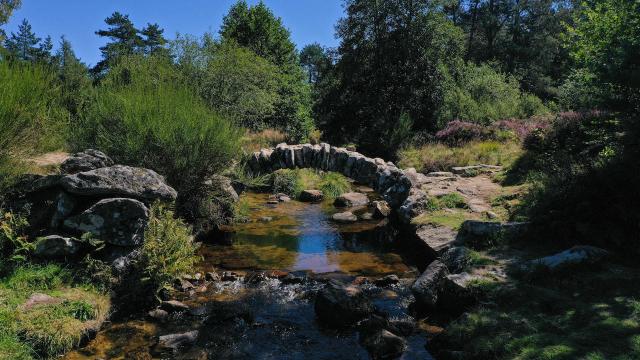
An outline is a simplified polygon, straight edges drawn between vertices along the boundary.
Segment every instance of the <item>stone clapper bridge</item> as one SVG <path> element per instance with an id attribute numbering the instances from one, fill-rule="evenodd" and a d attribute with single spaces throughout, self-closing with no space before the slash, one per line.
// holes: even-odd
<path id="1" fill-rule="evenodd" d="M 270 173 L 279 169 L 312 168 L 327 171 L 337 172 L 358 182 L 369 186 L 379 193 L 388 203 L 391 208 L 400 212 L 408 212 L 412 208 L 411 199 L 416 191 L 422 192 L 414 188 L 411 176 L 391 162 L 387 162 L 380 158 L 369 158 L 357 152 L 323 143 L 316 145 L 308 144 L 288 145 L 282 142 L 273 149 L 263 149 L 252 154 L 248 162 L 248 166 L 253 173 L 258 174 Z"/>

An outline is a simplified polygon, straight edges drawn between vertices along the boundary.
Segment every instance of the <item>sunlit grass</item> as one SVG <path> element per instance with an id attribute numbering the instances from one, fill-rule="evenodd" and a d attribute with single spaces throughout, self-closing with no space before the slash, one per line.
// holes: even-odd
<path id="1" fill-rule="evenodd" d="M 425 145 L 419 148 L 412 147 L 399 151 L 398 155 L 399 159 L 399 165 L 403 168 L 413 167 L 422 172 L 441 171 L 450 171 L 452 167 L 482 164 L 508 166 L 516 160 L 521 155 L 522 151 L 519 143 L 515 142 L 481 141 L 483 142 L 474 142 L 458 147 L 454 147 L 439 143 Z"/>
<path id="2" fill-rule="evenodd" d="M 0 280 L 0 351 L 0 359 L 18 359 L 49 358 L 65 352 L 78 345 L 89 332 L 96 331 L 107 317 L 110 305 L 109 297 L 87 285 L 74 285 L 71 273 L 57 265 L 17 267 L 11 274 Z M 35 293 L 48 294 L 56 299 L 55 303 L 40 304 L 25 309 L 23 303 Z"/>

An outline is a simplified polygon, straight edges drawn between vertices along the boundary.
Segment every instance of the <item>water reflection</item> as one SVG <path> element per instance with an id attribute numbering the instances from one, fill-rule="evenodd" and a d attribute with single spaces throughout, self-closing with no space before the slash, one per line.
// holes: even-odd
<path id="1" fill-rule="evenodd" d="M 228 269 L 278 269 L 291 271 L 306 270 L 321 273 L 340 271 L 345 273 L 369 275 L 405 272 L 409 270 L 401 257 L 389 244 L 389 229 L 386 225 L 386 221 L 361 221 L 354 224 L 339 225 L 330 221 L 330 215 L 337 211 L 330 202 L 319 204 L 304 204 L 294 201 L 267 207 L 268 194 L 243 194 L 252 209 L 250 222 L 234 226 L 231 246 L 213 245 L 204 246 L 202 250 L 205 263 Z"/>

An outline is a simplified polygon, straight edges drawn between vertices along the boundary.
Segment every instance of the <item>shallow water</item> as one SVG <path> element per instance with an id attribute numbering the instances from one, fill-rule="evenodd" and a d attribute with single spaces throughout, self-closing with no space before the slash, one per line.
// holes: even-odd
<path id="1" fill-rule="evenodd" d="M 391 241 L 391 229 L 385 220 L 360 221 L 353 224 L 336 224 L 330 220 L 330 215 L 338 211 L 329 201 L 318 204 L 307 204 L 294 201 L 267 206 L 268 194 L 248 194 L 244 196 L 252 210 L 249 222 L 234 226 L 233 233 L 230 237 L 231 246 L 207 245 L 203 246 L 204 267 L 211 266 L 228 269 L 274 269 L 292 271 L 303 270 L 317 273 L 340 272 L 349 274 L 366 275 L 402 274 L 410 270 L 401 254 L 395 250 Z M 359 208 L 356 213 L 366 212 L 367 208 Z M 263 221 L 268 217 L 271 221 Z"/>
<path id="2" fill-rule="evenodd" d="M 399 284 L 385 289 L 363 284 L 363 289 L 373 300 L 376 306 L 394 319 L 408 318 L 408 307 L 413 299 L 408 287 L 417 272 L 405 255 L 393 245 L 394 233 L 386 220 L 360 221 L 354 224 L 340 225 L 330 221 L 330 215 L 341 210 L 335 209 L 331 203 L 307 204 L 294 201 L 267 206 L 268 194 L 243 194 L 251 209 L 250 222 L 233 226 L 225 245 L 206 244 L 201 247 L 202 262 L 197 271 L 225 270 L 234 271 L 241 275 L 260 270 L 276 270 L 292 272 L 310 279 L 300 284 L 284 284 L 276 279 L 267 279 L 256 284 L 247 284 L 242 281 L 212 283 L 205 287 L 196 284 L 197 290 L 190 294 L 178 293 L 176 298 L 191 306 L 187 314 L 171 315 L 170 321 L 156 324 L 140 319 L 107 325 L 87 347 L 67 355 L 65 359 L 197 359 L 207 355 L 209 359 L 363 359 L 370 357 L 359 343 L 357 330 L 338 331 L 327 329 L 317 323 L 313 307 L 313 296 L 327 278 L 350 282 L 360 275 L 374 279 L 387 274 L 395 274 L 404 280 Z M 174 354 L 156 347 L 157 336 L 194 330 L 200 330 L 197 345 Z M 409 347 L 401 359 L 431 359 L 425 349 L 426 333 L 419 332 L 407 338 Z M 242 315 L 228 318 L 225 314 L 237 313 Z M 357 213 L 369 211 L 362 207 Z"/>

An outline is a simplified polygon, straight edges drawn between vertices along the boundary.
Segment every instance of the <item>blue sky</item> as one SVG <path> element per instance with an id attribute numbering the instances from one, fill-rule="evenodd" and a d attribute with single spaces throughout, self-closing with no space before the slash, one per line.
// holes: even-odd
<path id="1" fill-rule="evenodd" d="M 156 0 L 23 0 L 22 7 L 14 13 L 10 22 L 3 27 L 8 33 L 17 31 L 19 23 L 25 18 L 30 22 L 35 33 L 42 38 L 50 34 L 57 46 L 59 36 L 64 35 L 71 41 L 76 53 L 86 64 L 93 65 L 100 59 L 99 47 L 106 41 L 93 34 L 96 30 L 105 28 L 104 19 L 116 10 L 128 14 L 136 26 L 140 28 L 150 22 L 157 23 L 165 29 L 166 38 L 174 38 L 176 33 L 200 35 L 210 30 L 217 33 L 224 15 L 236 0 L 184 0 L 180 1 Z M 336 46 L 338 42 L 334 36 L 334 27 L 337 21 L 343 15 L 342 0 L 263 0 L 277 16 L 281 17 L 286 27 L 291 31 L 293 41 L 301 48 L 308 43 L 317 42 L 325 46 Z M 252 5 L 259 0 L 247 0 Z"/>

